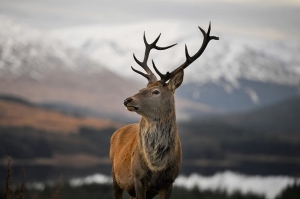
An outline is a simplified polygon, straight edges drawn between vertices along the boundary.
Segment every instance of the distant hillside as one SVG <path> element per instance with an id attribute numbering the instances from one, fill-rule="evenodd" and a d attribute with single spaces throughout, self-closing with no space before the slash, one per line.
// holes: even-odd
<path id="1" fill-rule="evenodd" d="M 226 117 L 222 119 L 224 122 L 232 125 L 237 127 L 253 131 L 267 133 L 273 133 L 271 134 L 278 133 L 284 134 L 291 133 L 300 133 L 300 97 L 295 97 L 297 98 L 292 98 L 278 103 L 257 109 L 248 113 L 240 114 L 235 115 L 230 117 Z"/>
<path id="2" fill-rule="evenodd" d="M 15 168 L 24 166 L 28 175 L 28 180 L 36 180 L 55 179 L 64 171 L 65 176 L 68 177 L 71 171 L 84 174 L 84 172 L 92 170 L 100 165 L 108 170 L 109 161 L 108 156 L 109 141 L 112 133 L 121 125 L 107 119 L 80 117 L 69 115 L 47 108 L 46 109 L 38 105 L 20 98 L 14 97 L 0 97 L 0 178 L 4 177 L 6 168 L 5 166 L 7 157 L 12 158 Z"/>
<path id="3" fill-rule="evenodd" d="M 240 37 L 233 37 L 216 31 L 216 26 L 212 23 L 211 34 L 221 37 L 219 41 L 212 41 L 208 46 L 202 56 L 186 69 L 183 84 L 177 91 L 177 96 L 187 100 L 191 100 L 194 104 L 199 103 L 212 107 L 222 109 L 231 113 L 235 112 L 248 111 L 263 105 L 269 105 L 293 97 L 297 96 L 300 72 L 299 68 L 300 64 L 300 46 L 299 42 L 292 42 L 269 39 L 263 40 Z M 117 25 L 98 24 L 64 28 L 52 32 L 65 43 L 92 59 L 101 63 L 121 76 L 133 79 L 143 79 L 134 73 L 129 66 L 136 64 L 131 56 L 133 52 L 139 59 L 144 51 L 144 47 L 142 39 L 143 31 L 145 31 L 148 41 L 153 40 L 161 31 L 162 35 L 158 44 L 163 46 L 178 43 L 175 47 L 163 52 L 153 51 L 150 56 L 162 72 L 172 71 L 184 61 L 184 45 L 187 44 L 190 54 L 193 55 L 201 45 L 202 35 L 194 24 L 164 20 L 160 21 L 139 22 L 127 24 Z M 202 113 L 192 108 L 187 107 L 183 112 L 191 118 L 203 116 Z M 208 26 L 202 25 L 205 30 Z M 99 57 L 99 52 L 104 55 Z M 121 38 L 119 32 L 123 33 Z"/>
<path id="4" fill-rule="evenodd" d="M 266 82 L 257 81 L 242 79 L 238 79 L 239 82 L 237 87 L 232 87 L 225 81 L 220 80 L 220 82 L 210 82 L 202 84 L 194 84 L 196 83 L 182 85 L 178 90 L 177 95 L 183 98 L 187 98 L 191 100 L 195 103 L 202 103 L 207 105 L 213 107 L 225 110 L 229 113 L 233 113 L 242 112 L 248 111 L 260 108 L 263 106 L 268 106 L 288 99 L 297 97 L 298 93 L 298 88 L 295 86 Z M 197 112 L 189 109 L 189 113 L 196 115 L 193 117 L 197 117 Z"/>
<path id="5" fill-rule="evenodd" d="M 300 98 L 293 98 L 267 107 L 263 107 L 253 111 L 235 115 L 229 115 L 217 118 L 206 119 L 183 122 L 179 123 L 179 131 L 183 148 L 184 159 L 199 159 L 198 161 L 184 162 L 190 169 L 195 169 L 200 172 L 213 172 L 214 168 L 218 170 L 229 169 L 251 174 L 283 174 L 300 176 L 300 124 Z M 183 166 L 183 171 L 187 168 Z"/>
<path id="6" fill-rule="evenodd" d="M 110 174 L 110 165 L 108 157 L 110 138 L 113 132 L 121 125 L 112 121 L 93 118 L 79 117 L 53 110 L 48 107 L 46 109 L 37 104 L 15 97 L 7 97 L 0 98 L 0 164 L 0 176 L 5 173 L 6 158 L 10 156 L 13 160 L 15 166 L 20 167 L 24 165 L 31 178 L 36 180 L 55 179 L 63 172 L 66 178 L 98 172 Z M 249 174 L 272 175 L 285 175 L 300 176 L 300 136 L 299 131 L 291 131 L 287 134 L 285 130 L 289 125 L 282 125 L 282 131 L 273 133 L 274 126 L 261 130 L 254 127 L 267 126 L 271 122 L 262 118 L 280 112 L 284 118 L 290 115 L 289 121 L 299 117 L 298 107 L 299 101 L 291 100 L 266 108 L 260 109 L 255 112 L 236 116 L 229 116 L 225 118 L 220 118 L 188 121 L 179 123 L 179 130 L 183 151 L 183 163 L 181 172 L 185 174 L 196 172 L 206 175 L 214 174 L 219 171 L 231 170 Z M 248 114 L 258 119 L 252 126 L 247 125 Z M 292 110 L 296 110 L 295 114 L 290 114 Z M 256 117 L 257 113 L 260 117 Z"/>
<path id="7" fill-rule="evenodd" d="M 27 127 L 50 132 L 67 133 L 78 133 L 81 127 L 87 127 L 99 129 L 104 129 L 110 127 L 117 127 L 117 124 L 107 119 L 81 118 L 63 114 L 57 111 L 43 109 L 39 106 L 22 99 L 13 97 L 0 97 L 0 128 L 9 127 L 14 127 L 22 128 Z"/>
<path id="8" fill-rule="evenodd" d="M 101 65 L 70 48 L 66 46 L 45 32 L 37 30 L 15 22 L 4 16 L 0 16 L 1 29 L 0 30 L 0 95 L 13 95 L 22 97 L 36 103 L 45 103 L 48 105 L 66 104 L 70 107 L 82 107 L 80 111 L 89 110 L 93 110 L 93 114 L 102 117 L 131 119 L 135 116 L 124 109 L 122 103 L 125 98 L 138 90 L 134 82 L 121 77 L 108 70 Z"/>
<path id="9" fill-rule="evenodd" d="M 300 134 L 300 124 L 299 126 L 300 118 L 300 97 L 292 98 L 267 106 L 263 106 L 254 110 L 246 112 L 235 114 L 228 114 L 225 116 L 216 117 L 209 119 L 204 119 L 199 122 L 195 119 L 189 122 L 183 123 L 182 124 L 190 125 L 190 127 L 195 128 L 199 127 L 199 129 L 209 126 L 207 130 L 213 133 L 217 133 L 223 129 L 227 129 L 227 131 L 232 133 L 236 132 L 251 133 L 255 134 L 259 133 L 275 135 L 278 134 L 285 134 L 289 133 L 294 134 Z"/>
<path id="10" fill-rule="evenodd" d="M 119 61 L 111 56 L 111 61 L 109 65 L 105 66 L 100 62 L 98 62 L 67 46 L 46 32 L 40 31 L 15 22 L 4 16 L 0 16 L 0 22 L 2 26 L 0 30 L 0 95 L 12 95 L 24 98 L 49 108 L 80 116 L 104 117 L 120 121 L 138 121 L 138 117 L 136 113 L 131 113 L 124 109 L 123 104 L 124 99 L 134 94 L 146 85 L 146 79 L 142 79 L 144 83 L 137 82 L 133 79 L 124 77 L 111 71 L 114 66 L 114 61 Z M 211 107 L 199 102 L 195 103 L 188 99 L 184 99 L 177 97 L 176 101 L 178 106 L 178 119 L 189 119 L 190 115 L 184 110 L 191 109 L 196 110 L 198 114 L 202 116 L 211 115 L 217 115 L 224 112 L 222 109 Z M 106 59 L 107 55 L 102 51 L 97 53 L 98 59 Z M 123 73 L 125 67 L 131 70 L 129 65 L 123 63 L 119 68 L 119 72 Z"/>

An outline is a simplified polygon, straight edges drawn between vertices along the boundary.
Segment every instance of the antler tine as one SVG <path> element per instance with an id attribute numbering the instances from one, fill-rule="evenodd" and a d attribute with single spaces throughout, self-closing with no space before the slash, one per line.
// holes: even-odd
<path id="1" fill-rule="evenodd" d="M 145 52 L 143 62 L 139 61 L 135 56 L 135 54 L 133 54 L 134 60 L 148 73 L 146 74 L 145 74 L 137 70 L 132 67 L 131 67 L 133 71 L 147 78 L 150 84 L 150 82 L 158 81 L 157 80 L 157 79 L 153 72 L 150 69 L 147 64 L 147 63 L 151 49 L 153 49 L 153 48 L 157 50 L 164 50 L 172 47 L 177 44 L 175 44 L 165 47 L 160 47 L 156 45 L 161 35 L 161 34 L 155 39 L 153 43 L 149 44 L 148 43 L 146 39 L 145 32 L 143 37 L 145 45 Z M 157 71 L 158 71 L 156 67 L 155 69 Z M 157 74 L 161 74 L 160 72 Z"/>
<path id="2" fill-rule="evenodd" d="M 157 69 L 153 60 L 152 59 L 152 64 L 154 69 L 158 75 L 162 78 L 165 76 Z"/>
<path id="3" fill-rule="evenodd" d="M 211 23 L 209 23 L 208 31 L 206 33 L 201 27 L 197 27 L 199 28 L 203 35 L 203 41 L 201 46 L 199 50 L 191 57 L 188 52 L 187 46 L 185 44 L 185 49 L 186 61 L 181 65 L 170 73 L 168 72 L 165 74 L 160 75 L 161 79 L 160 81 L 164 83 L 174 76 L 179 72 L 187 67 L 198 58 L 201 56 L 208 44 L 210 40 L 219 40 L 219 37 L 214 36 L 210 36 L 211 27 Z"/>
<path id="4" fill-rule="evenodd" d="M 135 69 L 131 66 L 131 69 L 135 72 L 143 76 L 147 79 L 149 80 L 147 81 L 151 81 L 151 76 L 147 74 L 145 74 Z"/>

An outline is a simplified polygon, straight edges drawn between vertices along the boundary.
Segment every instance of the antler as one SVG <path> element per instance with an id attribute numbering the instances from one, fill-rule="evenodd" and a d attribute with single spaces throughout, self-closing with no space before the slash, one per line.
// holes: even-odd
<path id="1" fill-rule="evenodd" d="M 201 55 L 204 51 L 210 40 L 214 39 L 215 40 L 219 40 L 219 37 L 214 36 L 210 36 L 211 24 L 212 23 L 209 23 L 209 27 L 207 33 L 200 27 L 198 27 L 202 33 L 204 37 L 203 40 L 203 42 L 199 50 L 195 55 L 191 57 L 188 52 L 187 46 L 185 44 L 185 49 L 186 61 L 180 66 L 174 70 L 170 73 L 168 72 L 165 74 L 160 73 L 156 67 L 153 61 L 152 62 L 155 70 L 160 77 L 162 79 L 160 80 L 163 84 L 164 83 L 166 82 L 174 76 L 179 72 L 187 67 L 199 57 L 201 56 Z"/>
<path id="2" fill-rule="evenodd" d="M 147 73 L 147 74 L 141 72 L 135 69 L 131 66 L 132 70 L 137 73 L 147 78 L 149 83 L 157 81 L 157 79 L 153 72 L 150 70 L 147 64 L 147 63 L 151 49 L 153 49 L 153 48 L 157 50 L 164 50 L 172 47 L 176 45 L 176 44 L 171 45 L 166 47 L 162 47 L 156 46 L 156 44 L 158 41 L 161 35 L 160 33 L 158 37 L 157 37 L 153 43 L 149 44 L 148 44 L 146 39 L 145 32 L 144 33 L 144 37 L 143 37 L 146 49 L 145 48 L 145 52 L 143 62 L 139 61 L 135 56 L 133 53 L 133 56 L 135 60 Z M 155 70 L 157 70 L 156 67 Z"/>

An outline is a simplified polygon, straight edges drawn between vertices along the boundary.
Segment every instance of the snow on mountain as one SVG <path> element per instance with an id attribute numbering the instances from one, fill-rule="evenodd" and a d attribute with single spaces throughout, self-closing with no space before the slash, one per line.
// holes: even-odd
<path id="1" fill-rule="evenodd" d="M 158 67 L 164 72 L 171 70 L 180 65 L 185 60 L 184 49 L 184 44 L 187 44 L 190 54 L 193 55 L 198 49 L 202 42 L 202 35 L 195 24 L 170 21 L 153 21 L 149 22 L 126 24 L 120 24 L 110 25 L 104 24 L 66 28 L 54 31 L 53 34 L 58 37 L 64 42 L 77 49 L 97 61 L 103 63 L 111 69 L 123 76 L 134 78 L 138 78 L 136 74 L 130 70 L 130 66 L 138 67 L 132 57 L 132 53 L 136 54 L 141 60 L 145 49 L 142 38 L 144 29 L 148 42 L 152 42 L 161 31 L 162 35 L 158 44 L 162 46 L 178 43 L 178 45 L 165 51 L 152 51 L 150 57 L 154 59 Z M 194 83 L 201 84 L 209 82 L 220 83 L 226 81 L 226 89 L 232 90 L 239 87 L 239 79 L 243 79 L 255 81 L 281 84 L 294 86 L 298 84 L 300 75 L 300 43 L 288 43 L 284 41 L 265 40 L 261 40 L 250 38 L 239 39 L 238 37 L 226 35 L 214 30 L 214 25 L 212 21 L 212 29 L 211 34 L 221 37 L 219 41 L 211 41 L 203 55 L 185 71 L 186 77 L 184 83 Z M 201 24 L 202 29 L 207 29 L 208 24 Z M 254 97 L 253 92 L 250 96 Z"/>
<path id="2" fill-rule="evenodd" d="M 45 103 L 67 109 L 74 108 L 75 114 L 79 109 L 79 115 L 81 115 L 83 110 L 86 112 L 95 112 L 95 115 L 103 117 L 113 117 L 117 115 L 121 118 L 125 116 L 132 118 L 123 108 L 122 103 L 125 97 L 137 90 L 135 83 L 125 79 L 104 68 L 101 64 L 91 60 L 75 50 L 68 47 L 47 33 L 22 25 L 4 16 L 0 16 L 0 94 L 11 95 L 22 97 L 36 103 Z M 106 103 L 109 102 L 109 107 Z"/>
<path id="3" fill-rule="evenodd" d="M 59 41 L 48 34 L 31 28 L 13 21 L 6 17 L 0 15 L 0 21 L 1 25 L 0 32 L 0 75 L 8 75 L 8 74 L 19 77 L 26 75 L 36 79 L 41 78 L 51 72 L 63 71 L 67 72 L 82 71 L 95 71 L 99 72 L 104 69 L 97 63 L 95 64 L 87 59 L 79 53 L 63 44 Z"/>
<path id="4" fill-rule="evenodd" d="M 123 107 L 123 102 L 125 98 L 137 92 L 142 86 L 131 80 L 114 73 L 111 69 L 117 66 L 116 62 L 122 63 L 122 59 L 115 58 L 110 56 L 111 62 L 107 62 L 108 65 L 106 69 L 101 63 L 93 60 L 77 50 L 59 41 L 52 35 L 20 24 L 4 16 L 0 16 L 0 21 L 1 25 L 0 32 L 0 94 L 11 95 L 22 97 L 36 103 L 41 103 L 57 107 L 61 110 L 74 113 L 80 115 L 89 115 L 105 117 L 122 120 L 128 120 L 137 119 L 137 115 L 126 111 Z M 184 111 L 187 107 L 192 107 L 199 112 L 207 114 L 218 114 L 221 110 L 199 103 L 194 103 L 187 99 L 182 100 L 178 99 L 178 118 L 184 119 L 189 118 L 189 114 Z M 113 43 L 94 54 L 103 55 L 104 51 L 106 57 L 111 54 L 111 46 L 116 47 L 118 45 Z M 123 69 L 121 66 L 117 71 L 122 74 Z M 70 36 L 71 41 L 76 40 Z"/>
<path id="5" fill-rule="evenodd" d="M 296 88 L 300 79 L 300 43 L 267 39 L 249 38 L 242 38 L 238 35 L 230 35 L 219 32 L 212 22 L 211 35 L 220 36 L 220 41 L 212 40 L 201 57 L 188 67 L 185 71 L 185 78 L 182 86 L 177 93 L 180 97 L 228 111 L 244 111 L 255 107 L 277 102 L 297 95 Z M 141 23 L 119 24 L 105 24 L 81 26 L 61 29 L 53 31 L 53 35 L 61 39 L 61 41 L 71 46 L 96 61 L 105 65 L 120 75 L 131 79 L 147 81 L 145 79 L 131 70 L 130 65 L 141 70 L 132 57 L 133 52 L 138 59 L 142 59 L 144 51 L 143 31 L 145 31 L 148 43 L 152 42 L 162 32 L 158 45 L 165 46 L 177 43 L 173 48 L 163 51 L 152 50 L 148 65 L 151 65 L 150 59 L 154 59 L 157 67 L 164 73 L 173 70 L 185 61 L 184 45 L 187 44 L 190 56 L 195 54 L 202 44 L 202 35 L 195 24 L 178 21 L 150 21 Z M 199 24 L 204 30 L 208 28 L 208 24 Z M 194 108 L 190 108 L 190 113 L 195 112 Z"/>
<path id="6" fill-rule="evenodd" d="M 0 93 L 16 94 L 35 102 L 62 102 L 86 107 L 88 103 L 95 110 L 110 113 L 121 109 L 123 98 L 135 92 L 139 86 L 131 81 L 139 80 L 146 83 L 145 78 L 133 72 L 129 66 L 142 70 L 135 62 L 132 56 L 133 52 L 138 59 L 142 59 L 144 52 L 143 33 L 145 29 L 147 41 L 152 42 L 162 32 L 158 45 L 163 46 L 178 43 L 178 45 L 164 51 L 151 51 L 150 58 L 154 60 L 161 72 L 171 71 L 185 61 L 184 44 L 186 43 L 192 56 L 202 44 L 202 35 L 195 24 L 170 21 L 161 21 L 127 24 L 108 24 L 60 29 L 49 33 L 38 31 L 12 21 L 4 16 L 0 16 L 1 27 L 0 34 Z M 185 76 L 184 83 L 178 91 L 179 118 L 190 118 L 191 114 L 195 116 L 200 116 L 223 113 L 227 111 L 240 111 L 286 99 L 297 94 L 294 90 L 298 84 L 300 75 L 300 44 L 269 40 L 265 41 L 252 39 L 242 40 L 235 36 L 228 36 L 214 30 L 213 22 L 211 34 L 221 37 L 219 41 L 212 40 L 203 55 L 185 70 Z M 109 107 L 104 105 L 111 98 L 116 105 Z M 201 24 L 202 28 L 207 29 L 208 24 Z M 12 85 L 8 78 L 16 80 Z M 41 84 L 37 84 L 31 80 L 38 80 Z M 121 86 L 118 82 L 123 82 Z"/>

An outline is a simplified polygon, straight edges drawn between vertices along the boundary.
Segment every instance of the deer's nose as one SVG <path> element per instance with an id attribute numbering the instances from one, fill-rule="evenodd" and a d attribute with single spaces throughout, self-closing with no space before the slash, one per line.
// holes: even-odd
<path id="1" fill-rule="evenodd" d="M 124 100 L 124 105 L 127 106 L 127 104 L 131 102 L 132 100 L 132 98 L 128 98 Z"/>

